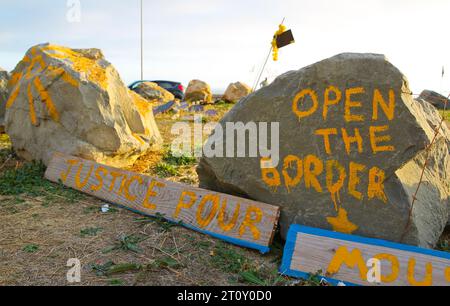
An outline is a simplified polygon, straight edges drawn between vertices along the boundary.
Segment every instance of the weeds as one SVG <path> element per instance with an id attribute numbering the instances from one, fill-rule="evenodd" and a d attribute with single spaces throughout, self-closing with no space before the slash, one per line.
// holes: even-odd
<path id="1" fill-rule="evenodd" d="M 102 251 L 106 254 L 115 250 L 129 251 L 133 252 L 138 253 L 142 252 L 142 250 L 138 245 L 138 244 L 146 239 L 140 236 L 132 235 L 122 235 L 114 245 Z"/>
<path id="2" fill-rule="evenodd" d="M 447 240 L 441 240 L 438 244 L 436 248 L 438 250 L 446 252 L 450 252 L 450 248 L 449 241 Z"/>
<path id="3" fill-rule="evenodd" d="M 163 158 L 163 161 L 168 164 L 174 166 L 189 166 L 194 165 L 197 161 L 198 160 L 194 157 L 188 156 L 187 155 L 175 156 L 173 152 L 169 149 L 165 154 Z"/>
<path id="4" fill-rule="evenodd" d="M 9 169 L 0 175 L 0 195 L 9 196 L 17 196 L 23 194 L 31 196 L 39 196 L 46 195 L 46 199 L 50 199 L 55 200 L 58 196 L 62 197 L 70 203 L 73 203 L 84 198 L 84 195 L 72 189 L 65 187 L 60 184 L 55 184 L 49 181 L 44 178 L 45 168 L 44 164 L 41 162 L 30 162 L 17 169 Z"/>
<path id="5" fill-rule="evenodd" d="M 271 271 L 261 267 L 256 266 L 255 263 L 239 252 L 227 247 L 221 243 L 219 243 L 214 250 L 212 260 L 212 264 L 224 272 L 234 274 L 238 277 L 234 282 L 238 280 L 254 285 L 265 286 L 283 285 L 287 282 L 285 277 L 279 275 L 277 270 Z"/>
<path id="6" fill-rule="evenodd" d="M 165 152 L 161 162 L 157 164 L 154 168 L 155 173 L 161 177 L 172 177 L 180 175 L 180 168 L 195 165 L 197 161 L 197 158 L 186 155 L 178 154 L 174 154 L 172 150 L 168 149 Z"/>
<path id="7" fill-rule="evenodd" d="M 182 265 L 176 260 L 171 257 L 167 256 L 156 260 L 155 265 L 159 268 L 166 267 L 170 268 L 175 269 L 182 267 Z"/>
<path id="8" fill-rule="evenodd" d="M 178 170 L 175 166 L 168 164 L 164 162 L 160 162 L 162 163 L 158 163 L 155 167 L 154 170 L 157 175 L 164 178 L 169 177 L 178 176 L 179 174 Z"/>
<path id="9" fill-rule="evenodd" d="M 108 285 L 113 286 L 123 286 L 125 285 L 125 281 L 120 279 L 112 279 L 108 281 Z"/>
<path id="10" fill-rule="evenodd" d="M 136 219 L 135 218 L 135 222 L 142 223 L 154 223 L 160 227 L 163 231 L 169 231 L 174 227 L 181 226 L 182 222 L 177 223 L 171 222 L 166 220 L 164 215 L 157 213 L 155 217 L 144 217 Z"/>
<path id="11" fill-rule="evenodd" d="M 85 228 L 80 231 L 80 235 L 82 238 L 89 237 L 93 237 L 99 235 L 97 234 L 103 231 L 103 229 L 101 228 Z"/>
<path id="12" fill-rule="evenodd" d="M 25 246 L 24 246 L 22 250 L 27 253 L 34 253 L 38 251 L 39 250 L 39 246 L 35 244 L 30 244 Z"/>

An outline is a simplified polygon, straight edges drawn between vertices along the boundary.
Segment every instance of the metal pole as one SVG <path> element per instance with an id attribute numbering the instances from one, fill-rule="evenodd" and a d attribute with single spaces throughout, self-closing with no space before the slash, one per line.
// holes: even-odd
<path id="1" fill-rule="evenodd" d="M 271 46 L 269 53 L 263 66 L 259 75 L 258 76 L 256 83 L 254 84 L 253 91 L 255 91 L 256 90 L 258 86 L 263 73 L 264 73 L 265 68 L 267 64 L 271 54 L 273 50 L 273 46 Z M 284 24 L 286 18 L 284 17 L 281 23 L 282 24 Z"/>
<path id="2" fill-rule="evenodd" d="M 254 84 L 253 91 L 255 91 L 256 90 L 258 86 L 263 73 L 264 73 L 265 68 L 267 64 L 273 50 L 273 47 L 271 47 L 269 53 L 261 70 L 259 75 L 258 76 L 256 83 Z"/>
<path id="3" fill-rule="evenodd" d="M 145 80 L 144 79 L 144 44 L 143 39 L 144 41 L 143 33 L 144 29 L 143 24 L 143 0 L 140 0 L 140 20 L 141 44 L 141 81 Z"/>

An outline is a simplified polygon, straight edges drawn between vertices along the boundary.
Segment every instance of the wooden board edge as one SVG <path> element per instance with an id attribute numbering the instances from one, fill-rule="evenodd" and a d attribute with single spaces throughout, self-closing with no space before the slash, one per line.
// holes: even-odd
<path id="1" fill-rule="evenodd" d="M 279 271 L 283 275 L 289 276 L 301 279 L 307 279 L 313 274 L 310 272 L 305 272 L 290 269 L 297 242 L 297 237 L 299 233 L 308 234 L 328 238 L 360 243 L 364 244 L 395 249 L 401 251 L 406 251 L 450 260 L 450 253 L 446 252 L 429 249 L 426 249 L 414 246 L 397 243 L 384 240 L 353 235 L 346 234 L 315 228 L 294 224 L 289 229 L 283 254 L 282 262 Z M 348 286 L 362 286 L 362 285 L 325 276 L 320 277 L 332 285 L 336 286 L 342 283 Z"/>
<path id="2" fill-rule="evenodd" d="M 246 200 L 268 206 L 274 209 L 275 213 L 271 237 L 267 245 L 254 243 L 246 240 L 227 236 L 217 233 L 201 229 L 189 224 L 182 224 L 182 226 L 189 229 L 224 241 L 239 246 L 256 250 L 264 254 L 270 252 L 270 246 L 272 245 L 281 212 L 281 207 L 257 201 L 250 199 L 246 199 Z M 85 159 L 60 152 L 54 152 L 51 160 L 45 172 L 44 177 L 48 180 L 58 184 L 63 182 L 52 179 L 48 174 L 50 168 L 57 158 L 61 158 L 72 157 L 94 163 L 101 164 L 94 161 Z M 151 215 L 117 203 L 113 203 L 85 192 L 64 185 L 66 187 L 99 199 L 107 203 L 143 216 L 154 217 L 158 217 L 155 215 Z M 176 182 L 172 182 L 170 183 L 189 187 L 198 190 L 210 191 L 218 194 L 218 192 L 187 185 Z M 180 223 L 165 216 L 163 218 L 169 222 L 176 224 Z M 116 167 L 108 166 L 108 167 L 131 173 L 133 171 L 124 170 Z M 226 194 L 228 196 L 235 198 L 240 198 L 235 196 Z M 137 173 L 141 175 L 151 177 L 143 174 Z M 160 180 L 164 180 L 159 178 L 158 178 Z"/>

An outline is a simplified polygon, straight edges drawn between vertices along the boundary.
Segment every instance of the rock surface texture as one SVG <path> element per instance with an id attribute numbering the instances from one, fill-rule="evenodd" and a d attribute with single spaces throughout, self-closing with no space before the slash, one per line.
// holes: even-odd
<path id="1" fill-rule="evenodd" d="M 143 82 L 138 85 L 135 89 L 133 89 L 136 93 L 140 95 L 147 100 L 151 102 L 162 103 L 166 103 L 175 100 L 175 99 L 174 95 L 165 89 L 152 82 Z"/>
<path id="2" fill-rule="evenodd" d="M 9 81 L 9 76 L 8 72 L 4 70 L 0 67 L 0 133 L 4 133 L 4 119 L 6 102 L 8 98 L 8 92 L 7 85 Z"/>
<path id="3" fill-rule="evenodd" d="M 450 102 L 447 98 L 436 92 L 429 90 L 424 90 L 418 98 L 426 101 L 430 103 L 434 106 L 439 109 L 444 109 L 445 107 L 450 110 Z"/>
<path id="4" fill-rule="evenodd" d="M 247 96 L 252 92 L 252 89 L 247 85 L 241 82 L 237 82 L 229 85 L 223 97 L 223 100 L 234 103 L 238 102 L 238 101 Z"/>
<path id="5" fill-rule="evenodd" d="M 193 102 L 197 102 L 212 103 L 213 99 L 212 92 L 210 86 L 205 82 L 198 80 L 191 80 L 186 90 L 185 99 L 186 101 Z"/>
<path id="6" fill-rule="evenodd" d="M 149 150 L 156 148 L 163 142 L 153 117 L 151 105 L 144 99 L 126 88 L 113 66 L 105 60 L 99 49 L 87 49 L 79 50 L 48 44 L 42 44 L 31 48 L 13 71 L 8 85 L 10 94 L 6 107 L 5 125 L 16 153 L 27 160 L 40 160 L 47 164 L 55 151 L 58 151 L 113 166 L 121 167 L 133 164 L 137 158 Z"/>
<path id="7" fill-rule="evenodd" d="M 429 248 L 436 244 L 448 220 L 450 171 L 448 128 L 443 126 L 430 151 L 426 150 L 433 138 L 441 118 L 435 109 L 422 101 L 415 101 L 409 93 L 408 82 L 401 72 L 380 54 L 347 54 L 338 55 L 307 67 L 281 75 L 270 85 L 241 100 L 222 120 L 204 148 L 229 150 L 229 139 L 234 139 L 236 144 L 245 144 L 248 152 L 249 144 L 260 142 L 257 157 L 232 158 L 228 157 L 203 157 L 198 168 L 201 187 L 237 194 L 282 207 L 281 226 L 282 235 L 286 236 L 290 224 L 299 224 L 346 233 L 390 240 Z M 243 122 L 251 131 L 251 123 L 279 123 L 279 163 L 274 153 L 270 159 L 265 148 L 272 143 L 276 133 L 271 132 L 267 141 L 261 128 L 243 138 L 230 137 L 226 128 L 226 122 L 234 123 Z M 413 196 L 419 183 L 425 160 L 428 160 L 423 182 L 413 207 Z"/>

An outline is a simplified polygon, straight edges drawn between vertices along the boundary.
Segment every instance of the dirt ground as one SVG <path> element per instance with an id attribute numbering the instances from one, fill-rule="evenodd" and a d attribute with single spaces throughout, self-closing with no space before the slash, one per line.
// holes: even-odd
<path id="1" fill-rule="evenodd" d="M 0 139 L 0 239 L 0 285 L 69 285 L 66 275 L 70 267 L 66 267 L 68 259 L 75 258 L 80 260 L 82 267 L 81 283 L 76 285 L 285 285 L 294 282 L 278 275 L 277 270 L 281 260 L 281 243 L 276 244 L 271 253 L 264 256 L 257 252 L 234 246 L 182 227 L 167 223 L 159 218 L 147 218 L 123 209 L 111 207 L 110 212 L 102 213 L 101 208 L 105 203 L 99 200 L 43 180 L 44 166 L 27 163 L 14 156 L 8 136 L 3 134 Z M 159 152 L 147 154 L 138 160 L 131 170 L 193 185 L 199 185 L 195 169 L 197 160 L 172 161 L 167 147 Z M 180 120 L 193 123 L 188 117 L 193 117 L 193 113 L 176 114 L 157 115 L 157 122 L 167 145 L 174 136 L 170 133 L 172 124 Z M 223 103 L 213 107 L 219 112 L 218 116 L 204 119 L 204 123 L 219 120 L 233 105 Z"/>
<path id="2" fill-rule="evenodd" d="M 42 165 L 27 163 L 14 156 L 9 139 L 6 135 L 0 135 L 0 266 L 0 285 L 69 285 L 66 276 L 69 269 L 66 262 L 73 257 L 79 259 L 82 266 L 81 282 L 74 285 L 108 285 L 112 286 L 137 285 L 320 285 L 317 276 L 311 276 L 309 280 L 301 282 L 281 276 L 276 272 L 281 261 L 283 242 L 277 237 L 271 251 L 268 255 L 231 245 L 205 235 L 166 222 L 160 218 L 148 218 L 113 206 L 104 214 L 100 208 L 106 204 L 99 200 L 44 180 L 43 175 L 45 169 Z M 167 147 L 160 151 L 142 156 L 130 170 L 198 186 L 198 180 L 195 169 L 197 163 L 195 159 L 175 159 L 170 155 L 170 151 Z M 194 114 L 184 113 L 176 114 L 157 115 L 158 125 L 166 143 L 170 143 L 174 136 L 170 132 L 173 123 L 183 119 L 193 123 L 186 117 Z M 221 103 L 213 107 L 220 113 L 214 118 L 206 118 L 205 121 L 216 121 L 230 109 L 233 105 Z M 450 234 L 446 232 L 439 244 L 438 249 L 449 251 L 448 243 Z"/>

